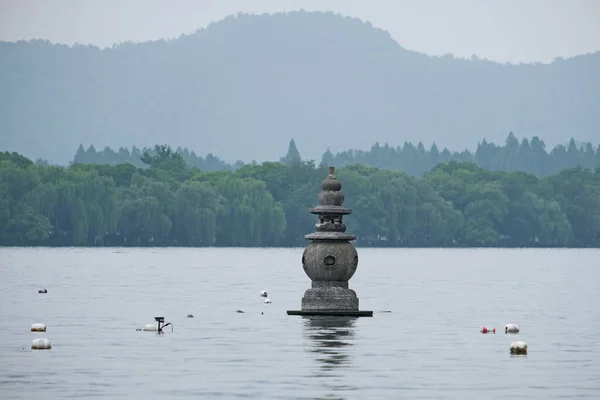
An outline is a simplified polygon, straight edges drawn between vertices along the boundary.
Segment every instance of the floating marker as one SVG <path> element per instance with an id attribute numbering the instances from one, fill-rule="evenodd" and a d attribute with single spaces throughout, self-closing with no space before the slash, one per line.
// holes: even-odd
<path id="1" fill-rule="evenodd" d="M 496 333 L 496 329 L 494 328 L 491 329 L 484 326 L 480 327 L 480 333 L 484 334 L 488 334 L 489 333 L 494 334 Z"/>
<path id="2" fill-rule="evenodd" d="M 264 300 L 265 305 L 266 304 L 270 304 L 272 303 L 271 299 L 267 298 Z"/>
<path id="3" fill-rule="evenodd" d="M 263 290 L 260 292 L 260 296 L 263 297 L 267 297 L 268 295 L 267 291 Z"/>
<path id="4" fill-rule="evenodd" d="M 31 349 L 34 350 L 47 350 L 51 349 L 51 344 L 48 338 L 39 338 L 33 340 Z"/>
<path id="5" fill-rule="evenodd" d="M 41 323 L 33 323 L 31 327 L 31 332 L 46 332 L 46 325 Z"/>
<path id="6" fill-rule="evenodd" d="M 510 344 L 510 352 L 511 354 L 522 355 L 526 355 L 528 352 L 528 347 L 526 343 L 522 341 L 515 341 Z"/>
<path id="7" fill-rule="evenodd" d="M 519 327 L 515 324 L 506 324 L 504 328 L 506 334 L 511 333 L 511 334 L 518 333 L 520 332 Z"/>
<path id="8" fill-rule="evenodd" d="M 154 331 L 154 332 L 158 331 L 158 329 L 157 325 L 151 324 L 147 324 L 143 329 L 143 331 Z"/>

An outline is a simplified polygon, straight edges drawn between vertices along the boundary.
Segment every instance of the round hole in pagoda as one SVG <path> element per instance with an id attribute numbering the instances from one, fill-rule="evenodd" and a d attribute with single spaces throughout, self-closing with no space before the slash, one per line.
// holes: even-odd
<path id="1" fill-rule="evenodd" d="M 324 258 L 324 264 L 327 266 L 333 266 L 335 263 L 336 261 L 334 256 L 329 255 Z"/>

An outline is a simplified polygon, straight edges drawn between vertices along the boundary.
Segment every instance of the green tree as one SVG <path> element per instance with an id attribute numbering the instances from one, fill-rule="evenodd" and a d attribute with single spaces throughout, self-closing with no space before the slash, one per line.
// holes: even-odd
<path id="1" fill-rule="evenodd" d="M 73 164 L 67 168 L 36 164 L 16 153 L 0 153 L 0 245 L 36 246 L 305 246 L 304 235 L 314 230 L 315 218 L 307 210 L 316 205 L 319 186 L 328 173 L 325 165 L 316 166 L 313 162 L 247 164 L 235 171 L 208 171 L 189 166 L 165 146 L 153 152 L 145 149 L 150 165 L 142 169 L 130 164 Z M 531 160 L 544 156 L 551 165 L 553 156 L 543 152 L 543 143 L 534 138 L 528 146 L 526 140 L 515 146 L 512 139 L 509 147 L 517 150 L 514 154 L 482 142 L 478 149 L 476 162 L 459 162 L 469 157 L 467 153 L 455 154 L 456 160 L 438 164 L 421 178 L 403 172 L 359 164 L 348 165 L 336 171 L 346 197 L 344 205 L 355 211 L 343 220 L 349 231 L 357 236 L 359 246 L 405 247 L 409 246 L 600 247 L 600 167 L 593 171 L 582 167 L 569 168 L 541 178 L 532 173 L 502 171 L 499 165 L 530 167 L 522 157 L 524 151 Z M 375 145 L 369 152 L 345 152 L 334 162 L 360 159 L 375 163 L 374 156 L 380 157 L 380 162 L 391 163 L 400 154 L 410 156 L 410 162 L 427 163 L 431 161 L 423 146 L 399 148 Z M 558 146 L 553 155 L 563 162 L 591 162 L 590 145 L 578 147 L 572 142 L 568 148 Z M 491 156 L 487 169 L 475 163 L 482 161 L 487 151 Z M 439 160 L 451 153 L 442 150 Z"/>
<path id="2" fill-rule="evenodd" d="M 302 161 L 300 154 L 296 146 L 294 139 L 291 139 L 289 143 L 288 149 L 287 153 L 285 157 L 281 158 L 280 162 L 286 164 L 290 164 L 297 163 Z"/>

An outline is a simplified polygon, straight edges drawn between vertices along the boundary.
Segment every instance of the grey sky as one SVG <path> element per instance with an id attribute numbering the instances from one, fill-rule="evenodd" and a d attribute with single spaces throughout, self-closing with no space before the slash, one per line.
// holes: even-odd
<path id="1" fill-rule="evenodd" d="M 556 57 L 567 57 L 600 50 L 600 0 L 347 0 L 0 0 L 0 41 L 39 38 L 61 43 L 89 43 L 103 47 L 124 41 L 134 42 L 176 37 L 183 33 L 189 33 L 236 12 L 271 13 L 295 9 L 316 10 L 328 10 L 370 21 L 374 26 L 387 30 L 403 47 L 436 55 L 451 53 L 458 57 L 469 58 L 472 54 L 492 60 L 513 62 L 549 62 Z"/>

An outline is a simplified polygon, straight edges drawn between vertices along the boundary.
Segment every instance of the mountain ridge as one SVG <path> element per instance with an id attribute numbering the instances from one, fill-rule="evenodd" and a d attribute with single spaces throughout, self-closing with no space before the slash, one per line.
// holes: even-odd
<path id="1" fill-rule="evenodd" d="M 112 50 L 116 47 L 127 45 L 148 44 L 160 42 L 169 42 L 177 40 L 183 37 L 188 37 L 195 36 L 214 25 L 229 19 L 250 16 L 274 16 L 295 13 L 310 12 L 300 9 L 297 11 L 277 12 L 269 13 L 249 13 L 241 12 L 229 15 L 220 20 L 212 21 L 206 26 L 198 28 L 193 32 L 188 33 L 182 32 L 177 36 L 166 37 L 141 41 L 122 41 L 109 46 L 101 46 L 96 44 L 75 42 L 71 44 L 53 41 L 48 39 L 38 38 L 23 39 L 12 41 L 4 41 L 0 40 L 0 44 L 15 44 L 37 42 L 41 42 L 55 46 L 64 46 L 68 48 L 75 48 L 84 47 L 96 49 L 102 51 L 108 51 Z M 459 57 L 452 53 L 446 53 L 442 55 L 433 54 L 405 47 L 397 40 L 392 37 L 387 30 L 374 26 L 370 21 L 330 11 L 316 11 L 315 13 L 320 13 L 333 15 L 347 19 L 356 20 L 362 23 L 386 34 L 401 47 L 405 51 L 434 58 L 439 58 L 450 57 L 456 60 L 489 62 L 494 64 L 518 66 L 521 65 L 549 65 L 554 63 L 578 58 L 598 54 L 600 50 L 578 54 L 570 56 L 557 56 L 551 61 L 547 62 L 543 61 L 523 62 L 516 63 L 508 61 L 502 61 L 494 60 L 474 54 L 469 57 Z"/>
<path id="2" fill-rule="evenodd" d="M 276 160 L 293 136 L 302 154 L 317 160 L 328 146 L 332 151 L 369 148 L 375 141 L 397 145 L 407 141 L 438 145 L 456 150 L 475 147 L 480 140 L 502 141 L 510 130 L 518 136 L 542 136 L 549 146 L 565 142 L 573 136 L 582 141 L 596 141 L 600 119 L 600 80 L 593 71 L 600 70 L 600 52 L 552 61 L 548 64 L 501 64 L 494 61 L 428 55 L 403 48 L 389 33 L 361 20 L 328 13 L 298 11 L 283 14 L 231 16 L 178 39 L 119 44 L 109 49 L 86 45 L 74 46 L 38 41 L 0 43 L 0 148 L 65 164 L 80 142 L 94 143 L 97 147 L 144 146 L 159 143 L 188 147 L 198 153 L 216 153 L 226 161 Z"/>

